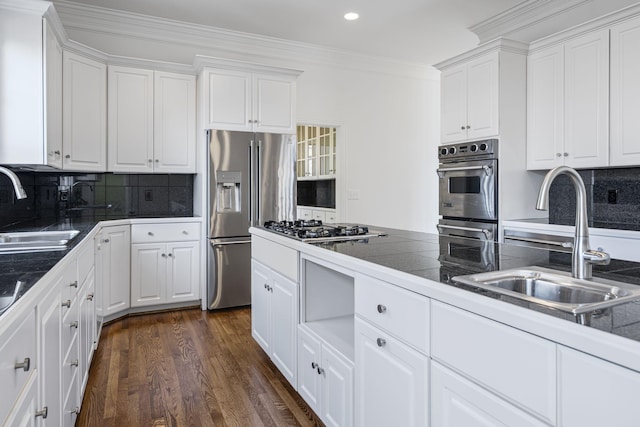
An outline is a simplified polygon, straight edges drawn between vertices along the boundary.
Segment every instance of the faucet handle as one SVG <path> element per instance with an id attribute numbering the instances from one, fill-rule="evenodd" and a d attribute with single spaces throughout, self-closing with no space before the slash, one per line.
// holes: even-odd
<path id="1" fill-rule="evenodd" d="M 589 263 L 593 264 L 604 265 L 608 265 L 611 259 L 609 253 L 599 250 L 587 249 L 589 250 L 584 251 L 582 255 L 584 260 Z"/>

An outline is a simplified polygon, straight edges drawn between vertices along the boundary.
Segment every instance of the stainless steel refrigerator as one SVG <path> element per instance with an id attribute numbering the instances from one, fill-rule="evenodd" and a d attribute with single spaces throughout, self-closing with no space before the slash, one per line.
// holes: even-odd
<path id="1" fill-rule="evenodd" d="M 247 228 L 254 225 L 260 225 L 269 220 L 295 220 L 296 211 L 296 176 L 295 172 L 296 150 L 295 135 L 288 135 L 210 130 L 208 134 L 209 147 L 208 178 L 208 238 L 207 297 L 209 309 L 213 309 L 249 305 L 251 301 L 251 238 Z"/>

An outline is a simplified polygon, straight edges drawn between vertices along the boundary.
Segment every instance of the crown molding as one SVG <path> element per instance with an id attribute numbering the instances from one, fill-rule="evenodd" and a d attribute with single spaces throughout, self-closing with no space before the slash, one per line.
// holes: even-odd
<path id="1" fill-rule="evenodd" d="M 152 42 L 187 46 L 203 51 L 202 55 L 212 58 L 227 58 L 232 61 L 266 65 L 289 64 L 306 64 L 332 65 L 337 67 L 384 74 L 400 75 L 416 78 L 438 78 L 438 73 L 429 65 L 410 63 L 334 49 L 298 42 L 253 34 L 234 31 L 162 18 L 91 6 L 61 0 L 54 3 L 65 28 L 91 34 L 105 35 Z M 194 58 L 196 68 L 201 60 Z"/>
<path id="2" fill-rule="evenodd" d="M 488 53 L 496 51 L 513 53 L 526 56 L 528 52 L 528 45 L 529 44 L 507 39 L 499 38 L 483 44 L 471 50 L 436 64 L 434 66 L 437 70 L 442 70 L 458 64 L 468 62 L 468 61 L 484 55 Z"/>
<path id="3" fill-rule="evenodd" d="M 504 35 L 529 28 L 557 14 L 562 13 L 594 0 L 527 0 L 501 13 L 468 28 L 471 31 L 477 35 L 480 43 L 484 43 L 488 41 Z"/>
<path id="4" fill-rule="evenodd" d="M 196 55 L 194 62 L 194 68 L 198 74 L 204 67 L 223 68 L 227 70 L 248 71 L 266 73 L 273 73 L 283 75 L 299 76 L 304 71 L 287 68 L 276 67 L 258 64 L 251 62 L 233 60 L 202 55 Z"/>
<path id="5" fill-rule="evenodd" d="M 48 1 L 34 0 L 0 0 L 0 8 L 10 10 L 17 11 L 25 13 L 30 13 L 44 15 L 47 11 L 52 5 L 52 3 Z"/>

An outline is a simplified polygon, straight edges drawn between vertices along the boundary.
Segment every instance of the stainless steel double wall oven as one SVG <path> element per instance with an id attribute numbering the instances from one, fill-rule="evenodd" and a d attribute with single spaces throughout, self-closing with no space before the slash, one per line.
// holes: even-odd
<path id="1" fill-rule="evenodd" d="M 452 144 L 440 146 L 438 150 L 439 166 L 437 171 L 439 178 L 439 213 L 442 217 L 438 225 L 438 229 L 441 235 L 452 235 L 493 241 L 497 240 L 498 208 L 497 198 L 498 194 L 498 140 L 494 139 Z"/>

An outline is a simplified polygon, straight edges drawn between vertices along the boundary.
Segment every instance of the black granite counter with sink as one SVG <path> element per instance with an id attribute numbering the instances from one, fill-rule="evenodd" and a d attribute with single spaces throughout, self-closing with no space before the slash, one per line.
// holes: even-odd
<path id="1" fill-rule="evenodd" d="M 573 315 L 547 308 L 543 306 L 493 292 L 452 282 L 451 277 L 489 271 L 517 268 L 534 265 L 567 272 L 571 272 L 571 254 L 543 249 L 525 247 L 456 237 L 444 237 L 434 234 L 371 227 L 386 232 L 388 236 L 357 240 L 338 242 L 310 243 L 316 246 L 392 269 L 463 289 L 570 321 L 577 322 Z M 590 326 L 597 329 L 640 341 L 640 303 L 635 301 L 616 306 L 594 316 Z M 606 279 L 640 286 L 640 263 L 613 259 L 608 266 L 593 266 L 593 277 Z"/>

